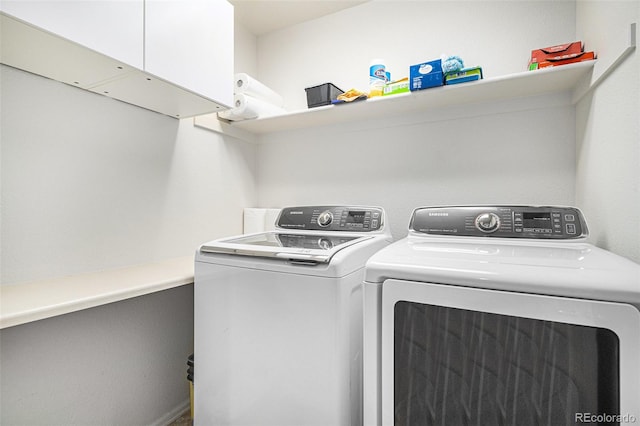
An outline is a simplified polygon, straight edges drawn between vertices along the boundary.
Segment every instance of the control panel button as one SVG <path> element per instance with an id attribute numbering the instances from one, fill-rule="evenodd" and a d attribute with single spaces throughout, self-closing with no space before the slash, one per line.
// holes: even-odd
<path id="1" fill-rule="evenodd" d="M 486 212 L 481 214 L 476 217 L 475 221 L 475 225 L 477 229 L 485 233 L 489 233 L 494 232 L 500 227 L 500 219 L 498 215 L 494 213 L 490 212 Z"/>
<path id="2" fill-rule="evenodd" d="M 322 227 L 326 227 L 330 225 L 332 223 L 333 219 L 333 214 L 329 211 L 328 210 L 323 212 L 318 216 L 317 223 Z"/>

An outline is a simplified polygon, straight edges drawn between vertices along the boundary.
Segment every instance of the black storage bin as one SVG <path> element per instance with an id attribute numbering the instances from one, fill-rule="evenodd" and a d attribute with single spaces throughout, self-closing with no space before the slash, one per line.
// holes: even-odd
<path id="1" fill-rule="evenodd" d="M 305 89 L 307 98 L 307 103 L 309 108 L 321 106 L 328 105 L 332 103 L 332 101 L 336 99 L 338 95 L 339 95 L 345 92 L 343 91 L 331 83 L 325 83 L 320 85 L 311 87 Z"/>

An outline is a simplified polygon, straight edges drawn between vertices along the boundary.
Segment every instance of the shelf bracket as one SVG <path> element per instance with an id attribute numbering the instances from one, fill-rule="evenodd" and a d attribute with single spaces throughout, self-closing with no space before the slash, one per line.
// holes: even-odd
<path id="1" fill-rule="evenodd" d="M 217 113 L 208 114 L 194 117 L 194 126 L 218 133 L 218 134 L 230 136 L 236 138 L 252 143 L 257 143 L 257 136 L 254 134 L 242 129 L 235 128 L 231 125 L 223 121 L 218 119 Z"/>
<path id="2" fill-rule="evenodd" d="M 622 63 L 631 55 L 636 48 L 636 44 L 637 36 L 636 32 L 637 28 L 637 23 L 630 23 L 629 44 L 610 66 L 594 81 L 583 91 L 574 95 L 572 100 L 574 105 L 581 100 L 588 94 L 594 90 Z"/>

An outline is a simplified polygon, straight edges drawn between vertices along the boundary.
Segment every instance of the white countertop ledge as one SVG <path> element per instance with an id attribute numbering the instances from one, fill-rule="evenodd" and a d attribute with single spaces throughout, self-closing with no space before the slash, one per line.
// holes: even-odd
<path id="1" fill-rule="evenodd" d="M 0 329 L 6 328 L 102 305 L 194 283 L 194 260 L 193 255 L 164 261 L 116 269 L 19 284 L 3 285 L 0 289 Z"/>

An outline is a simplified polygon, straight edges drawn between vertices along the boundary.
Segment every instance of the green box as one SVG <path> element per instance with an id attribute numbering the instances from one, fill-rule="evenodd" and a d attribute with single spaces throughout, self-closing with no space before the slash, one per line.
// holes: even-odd
<path id="1" fill-rule="evenodd" d="M 383 96 L 394 95 L 409 92 L 409 82 L 406 78 L 386 84 L 383 92 Z"/>

